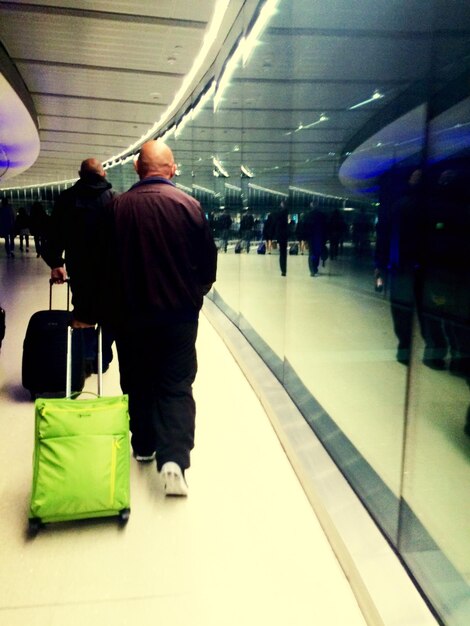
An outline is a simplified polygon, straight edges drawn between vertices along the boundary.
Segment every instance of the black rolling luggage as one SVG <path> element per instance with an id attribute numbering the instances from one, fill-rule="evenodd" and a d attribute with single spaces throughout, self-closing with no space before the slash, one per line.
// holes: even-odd
<path id="1" fill-rule="evenodd" d="M 44 310 L 34 313 L 30 319 L 27 329 L 23 345 L 22 376 L 22 385 L 30 392 L 32 400 L 39 396 L 65 396 L 66 388 L 67 328 L 73 316 L 69 309 L 69 286 L 67 282 L 67 310 L 60 310 L 52 309 L 52 292 L 53 282 L 50 280 L 50 289 L 49 310 Z M 73 337 L 72 392 L 82 391 L 85 381 L 85 370 L 83 340 L 82 332 L 74 332 Z"/>
<path id="2" fill-rule="evenodd" d="M 5 335 L 6 325 L 6 314 L 4 309 L 0 307 L 0 349 Z"/>

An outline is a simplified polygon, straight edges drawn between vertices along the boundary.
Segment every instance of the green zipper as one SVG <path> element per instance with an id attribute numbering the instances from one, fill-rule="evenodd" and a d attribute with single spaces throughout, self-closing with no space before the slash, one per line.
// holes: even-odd
<path id="1" fill-rule="evenodd" d="M 111 457 L 111 469 L 110 492 L 110 498 L 111 508 L 113 504 L 115 496 L 116 476 L 117 458 L 117 453 L 120 446 L 119 440 L 117 438 L 113 438 L 112 444 Z"/>

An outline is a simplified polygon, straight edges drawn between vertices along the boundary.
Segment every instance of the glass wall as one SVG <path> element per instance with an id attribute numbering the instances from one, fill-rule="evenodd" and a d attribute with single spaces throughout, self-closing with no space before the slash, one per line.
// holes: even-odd
<path id="1" fill-rule="evenodd" d="M 470 508 L 467 503 L 470 484 L 470 203 L 468 177 L 470 162 L 470 5 L 462 0 L 334 0 L 247 2 L 213 67 L 164 134 L 178 161 L 177 184 L 200 201 L 211 223 L 219 249 L 217 281 L 210 296 L 242 332 L 275 373 L 404 562 L 444 624 L 462 626 L 470 624 Z M 137 180 L 130 161 L 108 170 L 108 177 L 119 192 Z M 257 21 L 269 7 L 276 8 L 262 29 Z M 242 36 L 249 40 L 256 33 L 255 46 L 241 48 Z M 38 193 L 48 201 L 41 189 L 8 193 Z"/>

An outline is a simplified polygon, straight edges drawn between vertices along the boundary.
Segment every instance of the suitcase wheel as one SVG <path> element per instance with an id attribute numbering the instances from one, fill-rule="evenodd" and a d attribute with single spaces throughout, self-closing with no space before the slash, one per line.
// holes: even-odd
<path id="1" fill-rule="evenodd" d="M 28 532 L 29 536 L 33 537 L 37 535 L 39 531 L 43 526 L 43 525 L 40 518 L 30 518 L 28 521 Z"/>
<path id="2" fill-rule="evenodd" d="M 127 523 L 129 519 L 130 515 L 130 508 L 126 508 L 119 511 L 119 521 L 121 525 L 123 525 Z"/>

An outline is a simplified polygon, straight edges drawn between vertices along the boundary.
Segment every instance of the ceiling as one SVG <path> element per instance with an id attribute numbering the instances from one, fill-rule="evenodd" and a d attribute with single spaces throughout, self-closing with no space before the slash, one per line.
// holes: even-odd
<path id="1" fill-rule="evenodd" d="M 0 42 L 23 80 L 36 112 L 41 147 L 38 159 L 30 169 L 15 179 L 14 185 L 30 185 L 48 181 L 69 179 L 76 176 L 77 166 L 85 156 L 92 155 L 104 162 L 138 140 L 165 112 L 192 66 L 195 57 L 201 48 L 205 34 L 214 12 L 215 0 L 126 0 L 52 0 L 39 2 L 35 0 L 0 1 Z M 220 45 L 243 3 L 231 0 L 218 39 Z M 205 67 L 213 60 L 215 53 L 211 50 Z"/>
<path id="2" fill-rule="evenodd" d="M 397 153 L 395 138 L 405 145 L 409 134 L 425 136 L 427 114 L 440 116 L 440 131 L 470 122 L 469 108 L 457 105 L 467 97 L 467 90 L 446 88 L 451 81 L 466 86 L 461 78 L 470 68 L 470 3 L 455 2 L 451 13 L 443 0 L 315 0 L 280 0 L 276 11 L 246 67 L 239 64 L 214 116 L 211 102 L 177 139 L 178 160 L 190 162 L 194 184 L 195 171 L 202 185 L 209 185 L 215 153 L 236 183 L 241 163 L 255 173 L 256 183 L 283 191 L 291 184 L 328 193 L 340 193 L 343 186 L 338 174 L 343 163 L 360 153 L 361 158 L 344 170 L 343 180 L 354 186 L 353 176 L 366 178 L 368 162 L 375 172 L 378 158 L 389 163 Z M 41 149 L 35 165 L 14 180 L 15 187 L 74 178 L 80 161 L 89 155 L 105 161 L 136 142 L 159 120 L 175 96 L 199 51 L 214 11 L 216 0 L 87 0 L 11 1 L 0 1 L 0 40 L 23 80 L 37 114 Z M 196 85 L 210 65 L 242 8 L 252 15 L 258 0 L 231 0 L 218 38 L 192 84 Z M 387 127 L 391 133 L 390 150 L 374 151 Z M 434 112 L 423 111 L 423 106 L 432 95 L 439 104 Z M 376 90 L 383 97 L 370 99 Z"/>

